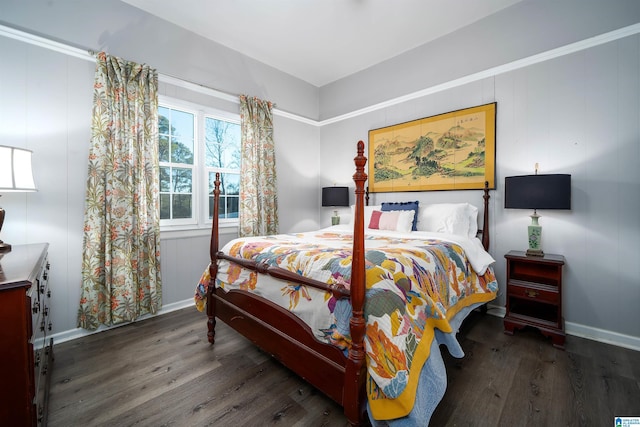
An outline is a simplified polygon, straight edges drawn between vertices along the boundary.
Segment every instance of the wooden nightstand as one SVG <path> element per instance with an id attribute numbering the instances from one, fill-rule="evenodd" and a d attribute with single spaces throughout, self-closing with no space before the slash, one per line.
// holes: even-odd
<path id="1" fill-rule="evenodd" d="M 507 290 L 506 313 L 504 320 L 505 334 L 513 335 L 515 329 L 520 329 L 526 326 L 531 326 L 539 329 L 542 334 L 552 338 L 552 342 L 555 347 L 563 349 L 565 340 L 564 323 L 562 312 L 562 271 L 566 260 L 563 255 L 546 254 L 542 257 L 526 256 L 524 252 L 518 251 L 512 251 L 505 255 L 507 266 Z"/>

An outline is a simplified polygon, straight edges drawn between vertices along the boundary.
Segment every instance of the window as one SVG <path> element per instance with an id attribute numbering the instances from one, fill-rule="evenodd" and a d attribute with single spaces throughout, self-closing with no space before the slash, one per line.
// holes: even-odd
<path id="1" fill-rule="evenodd" d="M 239 209 L 240 147 L 240 128 L 238 116 L 204 107 L 161 98 L 159 108 L 160 207 L 161 227 L 171 226 L 198 227 L 211 222 L 213 214 L 213 191 L 216 171 L 220 173 L 221 189 L 219 208 L 219 217 L 222 223 L 237 224 Z"/>
<path id="2" fill-rule="evenodd" d="M 212 117 L 205 117 L 205 165 L 208 176 L 209 211 L 208 216 L 212 220 L 213 212 L 213 195 L 215 176 L 216 172 L 220 172 L 220 187 L 219 218 L 238 218 L 239 208 L 240 164 L 240 124 Z"/>

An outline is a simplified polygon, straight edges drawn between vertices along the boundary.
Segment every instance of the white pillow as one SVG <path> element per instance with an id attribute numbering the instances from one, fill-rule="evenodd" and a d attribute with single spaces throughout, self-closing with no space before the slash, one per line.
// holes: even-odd
<path id="1" fill-rule="evenodd" d="M 477 230 L 477 208 L 467 203 L 443 203 L 439 204 L 433 204 L 421 205 L 419 209 L 417 228 L 420 231 L 439 232 L 464 236 L 475 237 Z"/>
<path id="2" fill-rule="evenodd" d="M 476 206 L 466 203 L 467 207 L 467 212 L 469 219 L 469 229 L 468 234 L 469 238 L 473 238 L 477 236 L 478 230 L 478 209 Z"/>

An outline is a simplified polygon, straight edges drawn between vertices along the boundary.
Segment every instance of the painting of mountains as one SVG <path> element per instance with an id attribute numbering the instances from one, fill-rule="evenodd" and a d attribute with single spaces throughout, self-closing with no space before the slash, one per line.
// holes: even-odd
<path id="1" fill-rule="evenodd" d="M 486 180 L 490 189 L 495 187 L 495 136 L 496 102 L 369 131 L 369 192 L 482 189 Z"/>

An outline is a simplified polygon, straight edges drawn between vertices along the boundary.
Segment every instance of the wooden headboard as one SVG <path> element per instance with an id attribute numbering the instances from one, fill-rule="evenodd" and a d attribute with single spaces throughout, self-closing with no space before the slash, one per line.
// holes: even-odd
<path id="1" fill-rule="evenodd" d="M 489 210 L 488 208 L 490 196 L 489 193 L 489 182 L 485 181 L 483 192 L 483 220 L 482 227 L 478 229 L 478 234 L 482 235 L 481 240 L 483 247 L 488 252 L 490 244 L 489 221 Z M 369 187 L 367 186 L 365 190 L 365 202 L 366 206 L 369 206 L 370 198 Z"/>

